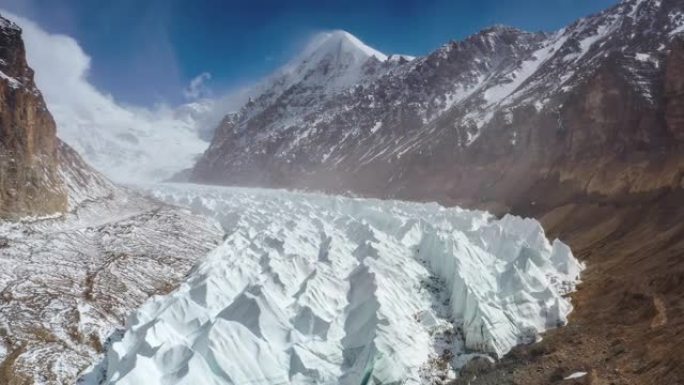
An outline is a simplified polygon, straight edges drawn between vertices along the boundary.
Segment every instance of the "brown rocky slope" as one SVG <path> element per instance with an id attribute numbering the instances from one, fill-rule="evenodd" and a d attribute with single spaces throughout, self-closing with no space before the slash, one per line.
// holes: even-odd
<path id="1" fill-rule="evenodd" d="M 682 109 L 683 42 L 676 40 L 668 59 L 663 81 L 663 108 L 641 125 L 641 132 L 628 133 L 634 137 L 658 133 L 656 121 L 666 121 L 660 134 L 668 138 L 658 150 L 634 149 L 621 151 L 604 147 L 582 160 L 567 161 L 556 166 L 556 171 L 527 191 L 530 197 L 506 201 L 512 211 L 538 217 L 549 233 L 566 241 L 588 266 L 579 290 L 573 297 L 576 308 L 567 327 L 549 332 L 540 344 L 518 348 L 499 365 L 468 376 L 471 384 L 536 384 L 573 383 L 562 378 L 576 371 L 588 372 L 586 376 L 573 381 L 582 384 L 684 384 L 684 351 L 680 343 L 684 335 L 684 196 L 683 186 L 684 154 L 679 134 L 684 127 L 680 118 Z M 624 93 L 615 92 L 611 110 L 601 103 L 610 103 L 611 86 L 606 86 L 610 73 L 604 72 L 598 75 L 579 106 L 578 116 L 590 119 L 584 127 L 600 132 L 607 118 L 628 119 L 636 113 L 634 109 L 625 111 Z M 591 109 L 605 113 L 598 116 L 587 113 Z M 630 128 L 619 121 L 615 128 Z"/>
<path id="2" fill-rule="evenodd" d="M 42 215 L 63 212 L 67 207 L 67 195 L 63 181 L 58 173 L 58 142 L 54 120 L 47 110 L 41 94 L 37 89 L 33 80 L 33 71 L 28 67 L 25 57 L 25 51 L 20 28 L 4 18 L 0 18 L 0 218 Z"/>
<path id="3" fill-rule="evenodd" d="M 578 257 L 587 262 L 588 267 L 583 276 L 583 283 L 572 297 L 575 307 L 567 327 L 548 332 L 541 343 L 514 349 L 499 365 L 474 372 L 458 384 L 593 384 L 639 385 L 684 384 L 684 352 L 680 343 L 684 334 L 684 309 L 682 284 L 684 280 L 684 211 L 681 207 L 684 194 L 680 191 L 666 193 L 651 199 L 627 204 L 580 202 L 565 204 L 538 215 L 550 235 L 559 237 L 568 243 Z M 587 376 L 573 382 L 562 379 L 574 372 L 588 372 Z"/>

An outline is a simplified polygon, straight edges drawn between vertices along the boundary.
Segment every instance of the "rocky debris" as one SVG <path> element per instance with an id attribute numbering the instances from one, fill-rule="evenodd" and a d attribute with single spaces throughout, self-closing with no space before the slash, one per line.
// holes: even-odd
<path id="1" fill-rule="evenodd" d="M 5 240 L 0 253 L 0 333 L 0 384 L 20 384 L 29 383 L 53 385 L 75 383 L 80 373 L 95 362 L 113 332 L 123 326 L 128 314 L 152 295 L 167 293 L 176 287 L 197 260 L 218 244 L 222 234 L 215 222 L 116 188 L 106 197 L 85 200 L 63 217 L 25 222 L 0 222 L 0 241 Z"/>
<path id="2" fill-rule="evenodd" d="M 471 360 L 460 370 L 458 378 L 451 383 L 454 385 L 464 385 L 469 384 L 479 376 L 485 373 L 489 372 L 494 368 L 494 364 L 493 360 L 483 357 L 476 357 Z M 500 384 L 499 380 L 498 378 L 496 384 Z M 496 383 L 492 382 L 492 385 Z"/>
<path id="3" fill-rule="evenodd" d="M 58 171 L 58 143 L 54 121 L 45 106 L 42 96 L 35 86 L 33 79 L 33 72 L 27 65 L 20 28 L 10 21 L 0 16 L 0 218 L 17 218 L 25 216 L 48 215 L 65 211 L 67 206 L 67 195 Z"/>

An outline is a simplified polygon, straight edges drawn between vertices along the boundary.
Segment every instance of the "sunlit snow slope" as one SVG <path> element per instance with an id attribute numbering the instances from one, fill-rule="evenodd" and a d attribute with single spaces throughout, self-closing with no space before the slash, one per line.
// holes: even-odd
<path id="1" fill-rule="evenodd" d="M 486 213 L 426 204 L 345 198 L 277 191 L 177 185 L 152 188 L 154 196 L 190 207 L 219 219 L 228 234 L 223 244 L 205 258 L 176 292 L 150 301 L 130 317 L 124 338 L 110 347 L 101 368 L 108 384 L 274 384 L 297 383 L 341 384 L 425 382 L 443 367 L 439 360 L 458 366 L 470 349 L 500 356 L 519 343 L 532 341 L 540 331 L 563 324 L 572 306 L 562 295 L 572 290 L 582 268 L 563 242 L 548 242 L 538 221 L 507 216 L 499 220 Z"/>

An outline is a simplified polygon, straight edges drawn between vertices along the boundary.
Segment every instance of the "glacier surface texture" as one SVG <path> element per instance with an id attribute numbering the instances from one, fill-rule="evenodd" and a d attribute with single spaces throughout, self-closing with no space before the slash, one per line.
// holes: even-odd
<path id="1" fill-rule="evenodd" d="M 435 376 L 453 377 L 455 368 L 477 352 L 499 358 L 517 344 L 534 341 L 542 331 L 564 324 L 572 306 L 564 295 L 573 290 L 583 267 L 561 241 L 548 241 L 538 221 L 511 216 L 499 219 L 485 212 L 416 203 L 348 198 L 270 190 L 244 189 L 170 184 L 150 187 L 151 194 L 166 201 L 185 206 L 219 220 L 226 232 L 225 241 L 191 271 L 183 285 L 169 295 L 153 298 L 130 317 L 124 337 L 111 345 L 98 369 L 106 384 L 312 384 L 424 383 Z"/>

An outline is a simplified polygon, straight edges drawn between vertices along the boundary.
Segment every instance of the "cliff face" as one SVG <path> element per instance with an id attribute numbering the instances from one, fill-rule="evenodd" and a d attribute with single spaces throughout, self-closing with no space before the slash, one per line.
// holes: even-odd
<path id="1" fill-rule="evenodd" d="M 58 151 L 59 141 L 56 136 L 55 124 L 45 105 L 44 101 L 33 80 L 33 72 L 27 65 L 20 27 L 0 16 L 0 218 L 15 218 L 24 216 L 45 215 L 64 211 L 67 207 L 67 195 L 63 181 L 59 173 Z"/>

